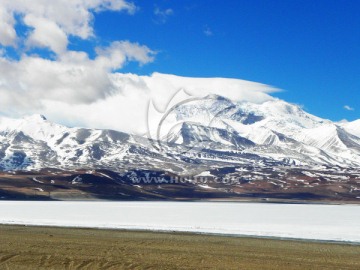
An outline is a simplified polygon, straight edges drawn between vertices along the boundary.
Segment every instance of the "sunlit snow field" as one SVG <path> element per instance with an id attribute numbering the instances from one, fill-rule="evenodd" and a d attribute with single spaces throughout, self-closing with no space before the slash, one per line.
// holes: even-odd
<path id="1" fill-rule="evenodd" d="M 360 206 L 354 205 L 330 205 L 296 204 L 244 203 L 219 202 L 56 202 L 0 201 L 0 224 L 18 224 L 80 227 L 132 229 L 164 231 L 172 231 L 210 233 L 232 235 L 277 237 L 322 240 L 360 242 Z"/>

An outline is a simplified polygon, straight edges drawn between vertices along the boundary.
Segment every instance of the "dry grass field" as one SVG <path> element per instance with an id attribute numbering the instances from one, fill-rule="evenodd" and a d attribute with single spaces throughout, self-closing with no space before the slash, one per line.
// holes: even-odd
<path id="1" fill-rule="evenodd" d="M 173 233 L 138 232 L 130 231 L 36 227 L 13 226 L 0 226 L 0 269 L 142 269 L 360 269 L 360 246 L 340 244 L 274 240 L 215 236 Z"/>

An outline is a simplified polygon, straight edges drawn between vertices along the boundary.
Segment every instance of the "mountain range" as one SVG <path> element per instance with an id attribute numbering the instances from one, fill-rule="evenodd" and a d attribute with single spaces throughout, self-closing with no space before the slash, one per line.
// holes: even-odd
<path id="1" fill-rule="evenodd" d="M 302 197 L 311 188 L 326 197 L 323 192 L 331 189 L 331 196 L 349 196 L 353 200 L 360 198 L 360 177 L 357 173 L 360 166 L 360 120 L 352 122 L 335 122 L 317 117 L 306 112 L 299 106 L 275 99 L 261 103 L 237 102 L 215 95 L 210 95 L 203 98 L 191 98 L 173 106 L 163 114 L 155 129 L 146 136 L 133 135 L 117 131 L 72 127 L 68 127 L 51 122 L 41 115 L 32 115 L 20 119 L 0 118 L 0 171 L 6 174 L 31 173 L 38 172 L 43 179 L 27 176 L 35 185 L 55 183 L 55 176 L 62 179 L 69 185 L 79 184 L 90 175 L 88 184 L 94 179 L 113 180 L 114 184 L 127 183 L 133 188 L 145 183 L 131 183 L 135 176 L 139 179 L 153 175 L 160 176 L 224 178 L 237 176 L 238 182 L 230 189 L 218 182 L 199 183 L 188 181 L 186 185 L 192 184 L 191 190 L 200 189 L 208 193 L 221 192 L 233 195 L 245 193 L 254 196 L 264 193 L 278 194 L 301 188 Z M 159 190 L 147 190 L 145 196 L 142 188 L 142 197 L 151 195 L 153 199 L 160 195 Z M 318 185 L 326 185 L 328 189 L 320 189 Z M 166 197 L 176 196 L 173 190 Z M 123 190 L 118 194 L 124 194 Z"/>
<path id="2" fill-rule="evenodd" d="M 79 168 L 102 168 L 122 172 L 130 168 L 153 169 L 165 168 L 170 171 L 187 174 L 197 170 L 194 167 L 205 167 L 209 164 L 226 162 L 237 164 L 259 162 L 267 162 L 285 165 L 359 167 L 360 163 L 360 121 L 337 123 L 308 114 L 298 106 L 277 99 L 258 104 L 246 102 L 234 102 L 223 97 L 211 95 L 201 99 L 191 99 L 172 108 L 158 126 L 160 131 L 157 138 L 147 138 L 112 130 L 102 130 L 71 127 L 67 127 L 48 121 L 43 115 L 33 115 L 20 119 L 0 118 L 0 170 L 33 170 L 44 168 L 74 169 Z"/>

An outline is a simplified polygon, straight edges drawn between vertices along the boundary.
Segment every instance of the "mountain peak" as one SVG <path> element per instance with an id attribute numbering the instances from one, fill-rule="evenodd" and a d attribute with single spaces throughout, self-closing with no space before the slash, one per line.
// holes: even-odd
<path id="1" fill-rule="evenodd" d="M 215 94 L 210 94 L 206 96 L 205 95 L 205 99 L 211 99 L 221 101 L 231 102 L 231 100 L 225 97 Z"/>
<path id="2" fill-rule="evenodd" d="M 24 120 L 31 121 L 46 121 L 47 119 L 44 115 L 38 114 L 32 114 L 34 115 L 30 115 L 23 118 Z"/>

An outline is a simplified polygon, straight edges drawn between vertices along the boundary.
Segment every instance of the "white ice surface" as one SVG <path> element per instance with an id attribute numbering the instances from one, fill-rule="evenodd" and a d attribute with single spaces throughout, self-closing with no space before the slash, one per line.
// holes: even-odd
<path id="1" fill-rule="evenodd" d="M 82 227 L 132 229 L 166 231 L 174 231 L 257 236 L 277 237 L 322 240 L 360 242 L 360 206 L 354 205 L 328 205 L 294 204 L 242 203 L 208 202 L 34 202 L 0 201 L 0 224 L 15 224 L 38 225 Z"/>

